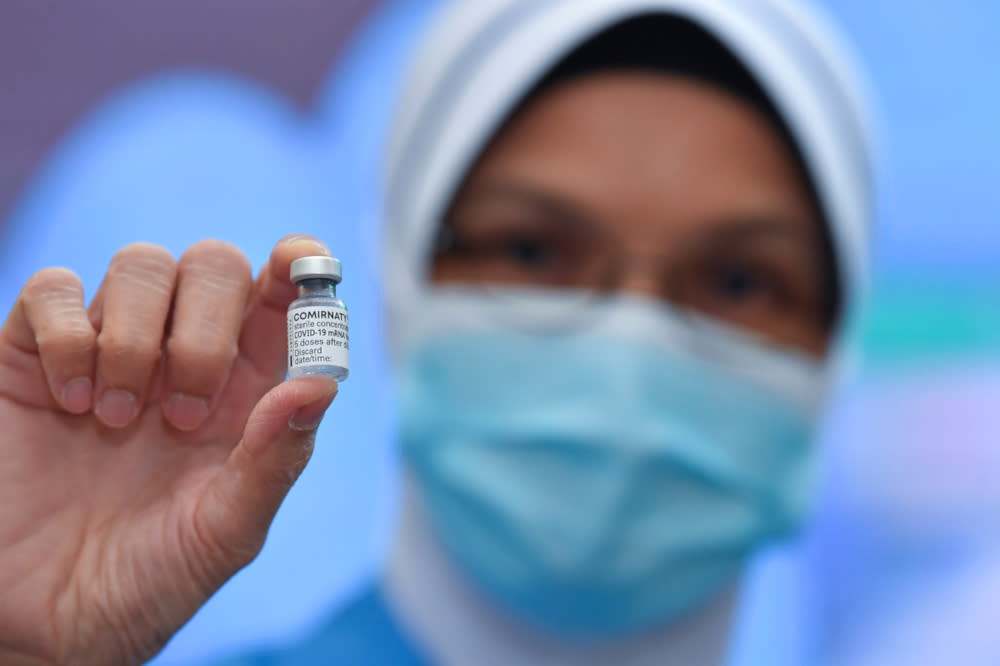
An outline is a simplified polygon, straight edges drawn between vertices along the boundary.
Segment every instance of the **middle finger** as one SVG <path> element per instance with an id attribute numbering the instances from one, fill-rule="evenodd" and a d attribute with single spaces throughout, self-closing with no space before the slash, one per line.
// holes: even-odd
<path id="1" fill-rule="evenodd" d="M 250 260 L 237 248 L 224 242 L 211 240 L 198 243 L 185 252 L 180 261 L 172 324 L 166 346 L 166 372 L 167 382 L 163 406 L 164 416 L 178 429 L 189 431 L 199 427 L 208 416 L 214 398 L 227 381 L 238 352 L 238 339 L 252 283 Z"/>

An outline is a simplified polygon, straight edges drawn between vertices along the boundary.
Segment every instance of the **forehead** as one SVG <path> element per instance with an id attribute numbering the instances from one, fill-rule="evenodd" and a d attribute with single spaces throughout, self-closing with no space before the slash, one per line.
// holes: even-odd
<path id="1" fill-rule="evenodd" d="M 687 76 L 638 71 L 617 71 L 587 74 L 556 85 L 531 99 L 510 119 L 479 158 L 468 178 L 470 185 L 514 180 L 599 207 L 647 209 L 661 205 L 681 214 L 689 207 L 741 205 L 753 208 L 779 207 L 797 216 L 811 212 L 811 198 L 794 153 L 777 126 L 754 105 L 717 86 Z"/>

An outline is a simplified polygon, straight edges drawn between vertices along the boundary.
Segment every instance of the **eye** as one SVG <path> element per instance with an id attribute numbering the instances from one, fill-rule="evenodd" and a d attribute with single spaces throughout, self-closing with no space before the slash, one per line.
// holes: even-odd
<path id="1" fill-rule="evenodd" d="M 558 239 L 549 234 L 533 230 L 495 228 L 474 233 L 459 231 L 448 231 L 446 244 L 439 250 L 439 254 L 447 254 L 477 262 L 498 262 L 523 269 L 534 268 L 541 268 L 561 260 L 564 253 Z"/>
<path id="2" fill-rule="evenodd" d="M 785 313 L 791 305 L 787 288 L 787 278 L 766 263 L 745 258 L 734 257 L 703 262 L 678 275 L 677 287 L 672 298 L 680 304 L 727 321 L 743 321 L 747 318 L 765 319 Z"/>
<path id="3" fill-rule="evenodd" d="M 773 288 L 769 276 L 749 265 L 737 264 L 719 266 L 711 277 L 712 283 L 711 288 L 716 297 L 734 303 L 743 303 L 759 296 L 773 294 Z"/>
<path id="4" fill-rule="evenodd" d="M 435 263 L 437 275 L 455 281 L 553 286 L 578 285 L 583 274 L 592 261 L 587 260 L 591 254 L 576 234 L 566 231 L 562 225 L 543 220 L 496 216 L 491 218 L 477 220 L 477 225 L 467 221 L 464 226 L 449 229 L 438 249 Z"/>
<path id="5" fill-rule="evenodd" d="M 825 274 L 821 251 L 814 247 L 812 238 L 783 228 L 757 225 L 736 235 L 721 235 L 693 248 L 664 274 L 666 281 L 665 293 L 677 305 L 720 322 L 753 332 L 771 340 L 809 350 L 823 348 L 813 343 L 826 339 L 824 317 Z"/>
<path id="6" fill-rule="evenodd" d="M 514 237 L 503 240 L 498 248 L 498 254 L 502 255 L 509 260 L 528 267 L 538 267 L 552 263 L 555 259 L 555 253 L 550 243 L 537 238 L 523 237 Z"/>

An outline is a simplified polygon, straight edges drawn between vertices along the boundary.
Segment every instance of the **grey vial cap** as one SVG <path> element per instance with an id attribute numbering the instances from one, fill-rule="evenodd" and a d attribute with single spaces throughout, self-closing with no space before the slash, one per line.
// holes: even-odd
<path id="1" fill-rule="evenodd" d="M 342 279 L 342 265 L 339 259 L 327 256 L 310 256 L 297 259 L 292 262 L 290 268 L 290 279 L 294 284 L 302 280 L 314 278 L 321 278 L 330 279 L 339 284 Z"/>

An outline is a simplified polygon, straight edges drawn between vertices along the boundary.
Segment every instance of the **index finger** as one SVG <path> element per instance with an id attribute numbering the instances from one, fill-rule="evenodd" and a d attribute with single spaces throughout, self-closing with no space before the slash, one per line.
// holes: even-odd
<path id="1" fill-rule="evenodd" d="M 262 375 L 272 378 L 275 383 L 284 379 L 286 373 L 287 353 L 287 308 L 297 295 L 296 287 L 290 281 L 289 272 L 292 261 L 306 256 L 332 255 L 326 245 L 314 237 L 302 234 L 293 234 L 284 238 L 277 243 L 256 281 L 251 299 L 247 316 L 243 324 L 239 343 L 241 352 Z"/>

